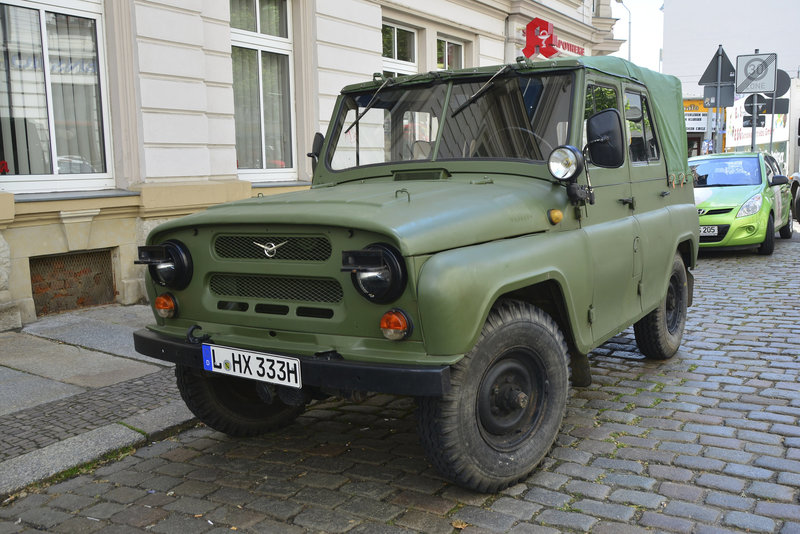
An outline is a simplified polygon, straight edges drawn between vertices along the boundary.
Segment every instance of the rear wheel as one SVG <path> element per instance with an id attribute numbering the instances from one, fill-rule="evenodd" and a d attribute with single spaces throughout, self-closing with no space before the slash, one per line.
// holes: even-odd
<path id="1" fill-rule="evenodd" d="M 768 221 L 766 231 L 766 235 L 764 240 L 758 248 L 758 254 L 763 255 L 770 255 L 774 252 L 775 237 L 774 220 L 772 214 L 769 214 Z"/>
<path id="2" fill-rule="evenodd" d="M 265 393 L 259 394 L 258 387 L 265 387 L 260 383 L 255 381 L 213 374 L 201 370 L 178 364 L 175 369 L 178 388 L 185 403 L 198 419 L 210 427 L 229 435 L 239 437 L 253 436 L 285 427 L 295 420 L 304 410 L 304 406 L 292 406 L 285 404 L 274 394 L 265 402 Z"/>
<path id="3" fill-rule="evenodd" d="M 661 360 L 671 358 L 677 351 L 681 343 L 682 337 L 686 322 L 688 302 L 688 287 L 686 270 L 682 257 L 677 252 L 674 257 L 666 294 L 657 308 L 634 324 L 635 339 L 640 350 L 647 358 Z"/>
<path id="4" fill-rule="evenodd" d="M 451 369 L 451 390 L 440 398 L 422 398 L 418 400 L 419 434 L 429 459 L 442 474 L 458 484 L 480 492 L 495 492 L 525 478 L 547 454 L 555 440 L 565 413 L 569 383 L 569 370 L 566 343 L 556 323 L 543 311 L 524 302 L 507 300 L 499 302 L 491 311 L 478 341 L 473 349 Z"/>

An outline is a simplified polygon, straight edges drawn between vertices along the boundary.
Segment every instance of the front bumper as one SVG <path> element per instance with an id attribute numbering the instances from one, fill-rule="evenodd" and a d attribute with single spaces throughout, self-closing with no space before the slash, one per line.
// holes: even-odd
<path id="1" fill-rule="evenodd" d="M 375 364 L 360 362 L 351 362 L 335 358 L 335 355 L 327 354 L 320 357 L 308 357 L 288 355 L 300 359 L 302 380 L 304 385 L 336 390 L 373 392 L 417 396 L 441 396 L 450 389 L 450 366 L 408 366 L 389 364 Z M 147 356 L 181 365 L 203 369 L 201 344 L 168 337 L 146 329 L 142 329 L 134 332 L 134 343 L 136 351 Z"/>
<path id="2" fill-rule="evenodd" d="M 738 218 L 728 215 L 715 215 L 699 216 L 699 226 L 717 226 L 719 234 L 715 236 L 700 236 L 700 248 L 746 248 L 760 245 L 764 241 L 766 236 L 767 216 L 758 213 L 750 216 Z"/>

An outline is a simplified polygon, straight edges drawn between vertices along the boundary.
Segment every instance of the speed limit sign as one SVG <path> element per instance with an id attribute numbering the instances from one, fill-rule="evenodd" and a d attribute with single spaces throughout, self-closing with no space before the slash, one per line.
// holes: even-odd
<path id="1" fill-rule="evenodd" d="M 777 67 L 777 56 L 774 52 L 769 54 L 760 54 L 737 56 L 736 63 L 736 71 L 735 84 L 737 93 L 771 93 L 775 91 Z"/>

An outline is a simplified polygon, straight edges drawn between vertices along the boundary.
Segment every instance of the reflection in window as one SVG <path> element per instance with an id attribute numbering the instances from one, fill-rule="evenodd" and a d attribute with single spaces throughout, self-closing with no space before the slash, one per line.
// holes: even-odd
<path id="1" fill-rule="evenodd" d="M 2 68 L 0 68 L 0 147 L 2 151 L 0 158 L 6 163 L 1 172 L 9 174 L 47 174 L 52 172 L 50 144 L 43 52 L 38 11 L 18 7 L 2 6 L 0 10 L 0 28 L 3 44 Z"/>
<path id="2" fill-rule="evenodd" d="M 102 118 L 100 114 L 101 107 L 95 20 L 51 13 L 46 13 L 46 19 L 54 121 L 59 173 L 89 173 L 106 171 Z"/>
<path id="3" fill-rule="evenodd" d="M 0 173 L 15 175 L 104 173 L 106 168 L 104 129 L 101 104 L 96 22 L 91 19 L 11 6 L 0 6 L 0 30 L 3 46 L 0 70 Z M 42 14 L 45 18 L 48 58 L 45 62 L 40 21 Z M 51 162 L 54 151 L 57 156 L 55 170 Z M 51 96 L 52 108 L 48 109 L 47 91 Z"/>

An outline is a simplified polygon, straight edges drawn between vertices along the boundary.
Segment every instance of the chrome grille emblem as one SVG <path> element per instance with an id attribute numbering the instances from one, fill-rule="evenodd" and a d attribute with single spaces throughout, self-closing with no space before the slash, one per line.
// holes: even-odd
<path id="1" fill-rule="evenodd" d="M 253 241 L 253 244 L 263 249 L 265 255 L 269 258 L 274 258 L 277 253 L 277 249 L 287 243 L 289 241 L 285 241 L 277 244 L 270 242 L 263 244 Z"/>
<path id="2" fill-rule="evenodd" d="M 708 210 L 704 209 L 698 209 L 697 211 L 699 216 L 705 215 L 706 214 Z"/>

